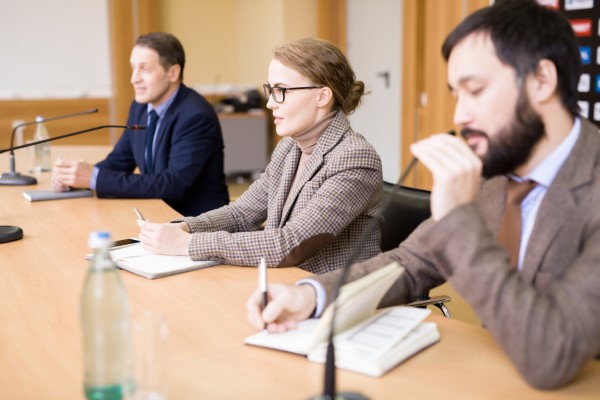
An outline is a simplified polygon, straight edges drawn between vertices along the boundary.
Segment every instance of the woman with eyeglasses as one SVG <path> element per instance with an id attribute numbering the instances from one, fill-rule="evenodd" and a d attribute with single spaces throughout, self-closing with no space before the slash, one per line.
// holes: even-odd
<path id="1" fill-rule="evenodd" d="M 364 83 L 356 80 L 354 72 L 342 52 L 329 42 L 317 39 L 303 39 L 284 44 L 276 49 L 268 71 L 268 83 L 263 85 L 268 107 L 272 111 L 277 133 L 281 138 L 264 173 L 233 203 L 195 217 L 187 217 L 170 224 L 156 224 L 138 219 L 141 230 L 140 238 L 145 248 L 159 254 L 188 255 L 195 260 L 214 260 L 225 264 L 257 266 L 262 256 L 269 267 L 297 266 L 313 273 L 322 273 L 345 266 L 350 255 L 372 219 L 376 217 L 382 198 L 382 174 L 380 157 L 365 138 L 351 129 L 347 116 L 358 106 L 364 93 Z M 381 220 L 366 238 L 353 261 L 365 260 L 379 253 Z"/>

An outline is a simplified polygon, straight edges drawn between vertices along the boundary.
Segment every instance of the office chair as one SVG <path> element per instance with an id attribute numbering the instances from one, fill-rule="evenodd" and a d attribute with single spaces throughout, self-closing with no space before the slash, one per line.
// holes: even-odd
<path id="1" fill-rule="evenodd" d="M 430 205 L 430 191 L 400 186 L 394 189 L 395 185 L 384 181 L 384 203 L 388 205 L 383 212 L 384 221 L 381 236 L 381 251 L 387 251 L 396 248 L 404 239 L 408 237 L 417 226 L 431 216 Z M 449 296 L 445 295 L 430 298 L 428 293 L 423 293 L 418 300 L 408 304 L 409 306 L 424 307 L 428 305 L 433 305 L 439 308 L 445 317 L 449 318 L 450 314 L 444 303 L 451 300 Z M 392 197 L 388 204 L 388 199 L 391 195 Z"/>

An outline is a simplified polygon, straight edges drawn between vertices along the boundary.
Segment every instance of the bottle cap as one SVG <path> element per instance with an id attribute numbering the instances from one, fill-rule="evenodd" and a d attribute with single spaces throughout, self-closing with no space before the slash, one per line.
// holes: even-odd
<path id="1" fill-rule="evenodd" d="M 95 249 L 103 247 L 108 247 L 110 243 L 110 233 L 105 231 L 94 231 L 89 234 L 88 244 L 90 248 Z"/>

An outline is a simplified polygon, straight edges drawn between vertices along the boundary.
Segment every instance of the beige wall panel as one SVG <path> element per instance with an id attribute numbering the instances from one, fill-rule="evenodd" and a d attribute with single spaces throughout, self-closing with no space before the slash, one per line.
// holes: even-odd
<path id="1" fill-rule="evenodd" d="M 308 37 L 313 37 L 317 36 L 318 24 L 318 9 L 316 0 L 284 0 L 284 19 L 285 23 L 284 28 L 284 41 L 288 41 Z"/>
<path id="2" fill-rule="evenodd" d="M 48 99 L 26 100 L 0 100 L 0 133 L 2 133 L 2 142 L 0 148 L 9 147 L 12 128 L 12 122 L 16 120 L 27 121 L 33 121 L 37 115 L 49 118 L 88 110 L 95 108 L 99 109 L 97 113 L 47 122 L 46 124 L 50 137 L 53 137 L 97 126 L 109 124 L 108 99 L 104 98 L 78 98 L 74 99 Z M 104 129 L 61 140 L 50 145 L 93 144 L 106 145 L 110 144 L 109 129 Z M 25 142 L 33 139 L 35 125 L 24 127 L 23 136 Z M 6 172 L 6 165 L 0 165 L 0 172 Z M 127 122 L 119 120 L 118 124 Z M 117 129 L 118 133 L 123 130 Z M 27 151 L 27 149 L 17 151 Z"/>
<path id="3" fill-rule="evenodd" d="M 267 80 L 268 66 L 271 59 L 274 48 L 285 42 L 305 37 L 312 37 L 317 35 L 317 5 L 316 0 L 255 0 L 251 1 L 237 0 L 238 11 L 237 54 L 238 76 L 237 83 L 241 85 L 259 86 Z"/>
<path id="4" fill-rule="evenodd" d="M 200 86 L 208 88 L 212 85 L 221 84 L 231 84 L 244 86 L 258 86 L 266 81 L 268 67 L 274 47 L 286 41 L 309 36 L 316 36 L 317 28 L 317 0 L 201 0 L 162 0 L 160 4 L 160 23 L 161 29 L 172 33 L 180 39 L 185 47 L 187 59 L 184 82 L 192 86 Z"/>
<path id="5" fill-rule="evenodd" d="M 184 78 L 185 83 L 191 85 L 206 84 L 229 83 L 237 81 L 236 71 L 240 68 L 236 61 L 237 19 L 237 0 L 205 0 L 201 1 L 189 0 L 161 0 L 160 5 L 160 24 L 161 30 L 167 31 L 177 36 L 184 46 L 186 53 L 186 64 Z"/>
<path id="6" fill-rule="evenodd" d="M 284 15 L 285 2 L 281 0 L 255 0 L 251 1 L 240 0 L 236 2 L 238 8 L 237 23 L 238 30 L 237 35 L 236 61 L 238 67 L 237 84 L 258 86 L 267 81 L 268 67 L 274 48 L 283 42 L 284 27 L 286 23 Z"/>

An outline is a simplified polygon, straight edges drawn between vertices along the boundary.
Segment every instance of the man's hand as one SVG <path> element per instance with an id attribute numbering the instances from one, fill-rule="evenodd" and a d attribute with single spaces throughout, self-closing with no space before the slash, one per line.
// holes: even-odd
<path id="1" fill-rule="evenodd" d="M 480 159 L 470 148 L 466 143 L 459 138 L 446 134 L 437 134 L 411 145 L 411 152 L 433 174 L 433 186 L 431 196 L 431 204 L 432 218 L 437 222 L 455 208 L 461 205 L 474 201 L 475 199 L 481 177 L 482 163 Z"/>
<path id="2" fill-rule="evenodd" d="M 61 158 L 58 158 L 54 165 L 52 176 L 52 187 L 54 191 L 66 191 L 69 187 L 80 188 L 89 188 L 93 170 L 93 166 L 85 161 L 65 160 Z"/>
<path id="3" fill-rule="evenodd" d="M 313 312 L 316 306 L 316 293 L 312 286 L 308 284 L 302 284 L 297 286 L 276 284 L 267 286 L 269 301 L 266 308 L 262 311 L 262 292 L 257 289 L 246 302 L 246 306 L 248 313 L 247 317 L 250 324 L 258 330 L 263 329 L 265 326 L 269 332 L 284 332 L 294 328 L 297 322 L 308 318 Z"/>
<path id="4" fill-rule="evenodd" d="M 146 220 L 137 219 L 137 223 L 141 230 L 139 236 L 144 248 L 157 254 L 172 255 L 189 255 L 189 245 L 192 235 L 184 230 L 185 223 L 178 224 L 164 223 L 165 224 L 152 223 Z"/>
<path id="5" fill-rule="evenodd" d="M 62 182 L 59 173 L 60 170 L 63 166 L 64 159 L 62 157 L 58 157 L 55 162 L 54 165 L 51 178 L 51 187 L 54 192 L 64 192 L 70 189 L 69 185 Z"/>

